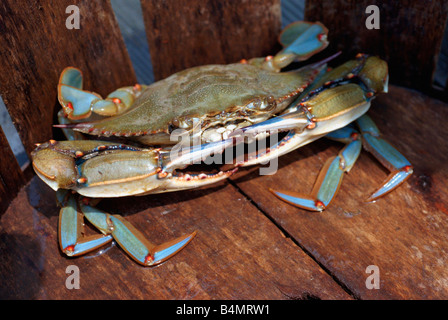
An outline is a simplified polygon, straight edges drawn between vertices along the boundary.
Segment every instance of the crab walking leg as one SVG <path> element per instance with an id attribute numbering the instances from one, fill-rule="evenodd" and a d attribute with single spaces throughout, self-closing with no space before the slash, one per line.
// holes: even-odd
<path id="1" fill-rule="evenodd" d="M 108 214 L 100 210 L 85 204 L 81 204 L 81 210 L 87 219 L 101 231 L 106 234 L 111 234 L 120 246 L 137 262 L 146 266 L 150 266 L 158 264 L 168 259 L 177 253 L 187 245 L 196 235 L 196 231 L 192 233 L 159 245 L 153 244 L 144 238 L 143 234 L 121 216 Z"/>
<path id="2" fill-rule="evenodd" d="M 58 87 L 58 99 L 62 106 L 65 115 L 71 120 L 84 119 L 89 117 L 92 112 L 102 116 L 112 116 L 122 113 L 130 108 L 135 100 L 141 93 L 143 86 L 138 84 L 133 87 L 122 87 L 110 93 L 105 100 L 97 93 L 86 91 L 82 89 L 82 73 L 78 68 L 68 67 L 63 70 L 60 77 Z M 70 127 L 67 123 L 55 127 Z"/>
<path id="3" fill-rule="evenodd" d="M 413 168 L 410 162 L 405 157 L 386 141 L 382 139 L 379 131 L 372 119 L 368 116 L 364 115 L 356 121 L 360 129 L 363 139 L 363 144 L 364 148 L 375 156 L 391 173 L 390 174 L 379 188 L 366 200 L 369 201 L 373 201 L 397 188 L 400 185 L 407 179 L 408 179 L 413 172 Z"/>
<path id="4" fill-rule="evenodd" d="M 316 181 L 310 196 L 304 195 L 299 193 L 287 191 L 280 191 L 269 189 L 273 194 L 279 198 L 291 204 L 301 208 L 313 211 L 322 211 L 330 204 L 337 192 L 342 181 L 344 172 L 349 172 L 356 161 L 360 153 L 362 145 L 360 135 L 354 129 L 346 128 L 342 128 L 332 133 L 329 137 L 336 136 L 339 141 L 348 143 L 339 153 L 339 155 L 328 159 L 324 166 L 321 170 Z"/>
<path id="5" fill-rule="evenodd" d="M 249 60 L 248 63 L 259 66 L 264 69 L 275 71 L 279 71 L 290 64 L 294 61 L 302 61 L 321 51 L 327 47 L 329 43 L 327 40 L 328 30 L 326 27 L 319 22 L 312 23 L 306 22 L 297 22 L 289 25 L 283 30 L 278 39 L 284 48 L 274 56 L 270 56 L 263 58 L 254 58 Z"/>
<path id="6" fill-rule="evenodd" d="M 104 245 L 113 240 L 112 236 L 101 234 L 89 236 L 87 237 L 83 235 L 83 214 L 78 211 L 78 206 L 75 196 L 69 195 L 60 211 L 59 222 L 59 233 L 58 231 L 59 242 L 61 249 L 67 256 L 78 256 L 87 253 Z"/>

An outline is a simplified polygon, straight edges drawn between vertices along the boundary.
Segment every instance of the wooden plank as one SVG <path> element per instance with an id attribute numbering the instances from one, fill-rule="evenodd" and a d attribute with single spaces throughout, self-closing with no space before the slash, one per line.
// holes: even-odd
<path id="1" fill-rule="evenodd" d="M 135 76 L 109 2 L 101 1 L 76 1 L 80 15 L 80 29 L 66 29 L 66 19 L 71 15 L 66 13 L 66 9 L 74 1 L 58 1 L 44 0 L 37 2 L 19 2 L 11 0 L 5 0 L 0 3 L 0 58 L 2 62 L 0 69 L 0 93 L 18 130 L 19 134 L 28 153 L 34 148 L 34 143 L 50 139 L 53 135 L 51 126 L 55 121 L 55 116 L 60 107 L 57 102 L 56 88 L 60 72 L 69 65 L 78 67 L 84 72 L 85 88 L 105 95 L 120 86 L 131 85 L 136 82 Z"/>
<path id="2" fill-rule="evenodd" d="M 328 51 L 343 51 L 339 61 L 344 61 L 352 58 L 359 52 L 377 55 L 389 62 L 391 82 L 423 90 L 431 90 L 432 79 L 443 36 L 448 14 L 448 6 L 446 1 L 416 1 L 412 0 L 398 1 L 373 1 L 369 0 L 355 1 L 339 1 L 326 0 L 322 1 L 306 1 L 305 20 L 319 20 L 328 27 L 330 44 Z M 364 12 L 369 5 L 376 5 L 380 10 L 380 29 L 367 29 L 365 25 L 366 18 L 371 15 Z"/>
<path id="3" fill-rule="evenodd" d="M 135 263 L 116 245 L 107 247 L 104 251 L 73 259 L 65 258 L 59 251 L 57 240 L 58 209 L 54 204 L 54 192 L 36 177 L 19 194 L 2 219 L 2 232 L 0 236 L 0 283 L 0 298 L 33 299 L 237 299 L 351 299 L 348 294 L 308 256 L 289 239 L 284 236 L 271 221 L 262 214 L 230 184 L 223 184 L 205 189 L 124 199 L 115 199 L 102 203 L 105 210 L 123 215 L 136 226 L 152 241 L 162 242 L 196 229 L 199 233 L 184 250 L 158 267 L 145 268 Z M 68 290 L 65 285 L 68 275 L 65 268 L 70 265 L 76 265 L 80 271 L 80 290 Z"/>
<path id="4" fill-rule="evenodd" d="M 280 0 L 253 0 L 235 3 L 231 1 L 225 2 L 217 0 L 199 0 L 189 1 L 187 6 L 182 0 L 161 1 L 153 0 L 141 0 L 142 6 L 154 72 L 155 79 L 159 80 L 186 68 L 204 64 L 225 63 L 232 63 L 244 58 L 273 54 L 278 50 L 277 37 L 281 27 L 280 18 Z"/>
<path id="5" fill-rule="evenodd" d="M 0 126 L 0 151 L 1 155 L 0 168 L 0 217 L 4 211 L 5 211 L 9 204 L 23 185 L 25 181 L 22 171 L 11 149 L 4 133 Z"/>
<path id="6" fill-rule="evenodd" d="M 446 299 L 448 295 L 448 271 L 446 264 L 448 257 L 448 169 L 446 165 L 448 150 L 448 131 L 443 130 L 448 119 L 448 106 L 438 100 L 432 99 L 418 92 L 391 85 L 390 92 L 377 98 L 373 103 L 370 113 L 385 137 L 409 159 L 415 169 L 411 178 L 395 191 L 374 203 L 365 203 L 365 199 L 384 181 L 389 173 L 371 155 L 364 151 L 350 173 L 346 174 L 336 200 L 322 213 L 310 212 L 296 208 L 277 199 L 269 192 L 269 188 L 310 192 L 320 169 L 329 157 L 336 154 L 343 146 L 328 140 L 320 140 L 279 158 L 279 171 L 273 175 L 260 176 L 257 168 L 241 170 L 234 180 L 238 187 L 307 251 L 358 298 L 365 299 Z M 380 290 L 370 290 L 366 288 L 366 268 L 371 265 L 378 265 L 380 273 Z"/>

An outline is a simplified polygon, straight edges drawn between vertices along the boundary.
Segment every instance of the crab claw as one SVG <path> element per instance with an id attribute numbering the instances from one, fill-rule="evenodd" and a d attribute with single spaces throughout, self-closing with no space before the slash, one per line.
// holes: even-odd
<path id="1" fill-rule="evenodd" d="M 292 130 L 303 131 L 307 126 L 311 124 L 311 121 L 307 118 L 305 113 L 297 111 L 275 117 L 274 117 L 265 121 L 249 126 L 238 129 L 229 134 L 230 138 L 245 136 L 255 136 L 262 133 L 268 132 L 287 131 Z"/>
<path id="2" fill-rule="evenodd" d="M 173 148 L 168 152 L 162 154 L 162 172 L 168 172 L 178 168 L 183 168 L 193 163 L 197 163 L 204 160 L 211 155 L 216 154 L 220 154 L 227 148 L 234 145 L 233 139 L 227 139 L 214 142 L 187 147 Z"/>
<path id="3" fill-rule="evenodd" d="M 176 173 L 175 169 L 180 169 L 213 153 L 222 152 L 224 146 L 232 145 L 232 140 L 182 149 L 180 157 L 176 158 L 170 152 L 156 148 L 142 149 L 127 145 L 100 141 L 85 140 L 81 141 L 64 141 L 58 142 L 50 139 L 50 142 L 41 144 L 32 152 L 33 166 L 40 178 L 55 190 L 62 189 L 71 189 L 86 197 L 101 198 L 117 197 L 167 192 L 195 188 L 221 181 L 227 178 L 234 173 L 236 168 L 225 172 L 212 173 L 188 174 Z"/>
<path id="4" fill-rule="evenodd" d="M 165 261 L 185 247 L 195 237 L 196 231 L 159 245 L 150 242 L 133 226 L 121 216 L 108 214 L 89 205 L 87 197 L 100 198 L 140 195 L 190 189 L 217 182 L 227 178 L 234 173 L 237 169 L 211 174 L 177 174 L 174 170 L 188 165 L 190 161 L 199 160 L 212 154 L 223 151 L 223 147 L 229 146 L 233 144 L 231 140 L 207 145 L 202 145 L 186 148 L 179 158 L 170 158 L 168 150 L 154 149 L 143 149 L 121 144 L 87 140 L 58 142 L 53 140 L 38 145 L 32 154 L 34 169 L 41 179 L 58 192 L 58 201 L 62 206 L 59 222 L 59 241 L 62 251 L 69 256 L 77 256 L 93 250 L 115 239 L 120 246 L 137 262 L 146 266 L 152 266 Z M 87 218 L 102 234 L 87 237 L 83 235 L 83 217 Z M 63 188 L 73 190 L 85 197 L 82 201 L 76 201 L 71 192 L 64 192 Z"/>

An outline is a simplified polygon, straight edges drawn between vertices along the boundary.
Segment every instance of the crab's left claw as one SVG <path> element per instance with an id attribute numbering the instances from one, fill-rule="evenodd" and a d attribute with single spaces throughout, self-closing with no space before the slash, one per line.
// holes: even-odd
<path id="1" fill-rule="evenodd" d="M 411 176 L 413 172 L 413 168 L 410 162 L 405 157 L 386 141 L 380 137 L 380 133 L 375 124 L 369 116 L 365 115 L 358 119 L 357 123 L 361 131 L 363 138 L 363 142 L 364 148 L 375 156 L 391 173 L 383 183 L 366 201 L 373 201 L 395 189 Z"/>

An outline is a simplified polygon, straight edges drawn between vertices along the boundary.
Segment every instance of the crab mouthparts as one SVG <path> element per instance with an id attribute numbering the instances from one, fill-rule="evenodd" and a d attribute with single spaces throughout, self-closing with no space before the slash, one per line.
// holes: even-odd
<path id="1" fill-rule="evenodd" d="M 221 171 L 213 173 L 207 173 L 203 172 L 197 173 L 193 173 L 189 170 L 188 172 L 176 171 L 172 172 L 172 177 L 179 180 L 188 181 L 197 181 L 211 179 L 230 177 L 232 175 L 239 169 L 237 167 L 226 171 Z"/>

